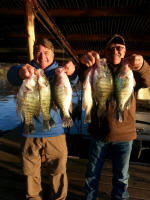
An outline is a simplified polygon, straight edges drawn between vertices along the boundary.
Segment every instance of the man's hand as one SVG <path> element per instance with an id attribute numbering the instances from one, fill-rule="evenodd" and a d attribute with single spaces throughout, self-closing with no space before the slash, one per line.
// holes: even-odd
<path id="1" fill-rule="evenodd" d="M 70 76 L 74 73 L 75 69 L 75 66 L 72 61 L 69 61 L 64 65 L 63 66 L 65 70 L 65 73 L 69 76 Z"/>
<path id="2" fill-rule="evenodd" d="M 96 60 L 96 59 L 100 59 L 100 57 L 98 53 L 94 51 L 91 51 L 81 57 L 80 60 L 80 62 L 88 67 L 91 67 L 95 64 Z"/>
<path id="3" fill-rule="evenodd" d="M 125 60 L 129 63 L 129 67 L 134 71 L 136 71 L 140 70 L 143 65 L 144 60 L 142 56 L 141 55 L 133 54 L 132 55 L 126 58 Z"/>
<path id="4" fill-rule="evenodd" d="M 31 77 L 33 75 L 31 74 L 37 73 L 35 71 L 37 70 L 32 66 L 28 64 L 25 64 L 19 71 L 19 77 L 22 79 L 26 79 Z"/>

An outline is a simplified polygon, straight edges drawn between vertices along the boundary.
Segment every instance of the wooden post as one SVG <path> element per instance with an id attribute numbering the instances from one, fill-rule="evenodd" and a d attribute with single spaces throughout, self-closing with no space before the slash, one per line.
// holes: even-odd
<path id="1" fill-rule="evenodd" d="M 41 15 L 47 24 L 48 24 L 48 28 L 52 29 L 55 34 L 64 46 L 66 49 L 68 53 L 69 53 L 76 63 L 79 63 L 79 59 L 78 57 L 73 50 L 72 48 L 71 50 L 71 47 L 69 43 L 66 39 L 65 37 L 61 32 L 59 28 L 49 15 L 45 11 L 41 6 L 37 0 L 32 0 L 34 5 L 37 10 Z"/>
<path id="2" fill-rule="evenodd" d="M 24 0 L 25 7 L 26 23 L 27 37 L 28 41 L 29 61 L 30 61 L 34 58 L 33 51 L 33 47 L 35 39 L 34 21 L 34 16 L 32 8 L 33 8 L 32 0 Z"/>

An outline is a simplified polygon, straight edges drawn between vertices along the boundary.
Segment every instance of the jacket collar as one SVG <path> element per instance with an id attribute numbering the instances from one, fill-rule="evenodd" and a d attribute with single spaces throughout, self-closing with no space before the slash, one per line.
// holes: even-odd
<path id="1" fill-rule="evenodd" d="M 46 72 L 56 69 L 58 66 L 58 64 L 55 60 L 53 63 L 43 70 Z M 37 69 L 41 68 L 36 64 L 34 60 L 32 60 L 31 63 L 31 65 L 35 67 Z"/>

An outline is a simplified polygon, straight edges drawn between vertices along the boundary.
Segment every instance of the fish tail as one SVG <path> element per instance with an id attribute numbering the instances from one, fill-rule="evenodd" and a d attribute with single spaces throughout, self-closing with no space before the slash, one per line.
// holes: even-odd
<path id="1" fill-rule="evenodd" d="M 67 127 L 72 127 L 73 126 L 73 122 L 72 118 L 67 116 L 68 117 L 63 117 L 62 121 L 62 125 L 64 128 Z"/>
<path id="2" fill-rule="evenodd" d="M 55 121 L 51 118 L 50 117 L 49 124 L 51 128 L 55 127 Z"/>
<path id="3" fill-rule="evenodd" d="M 51 118 L 48 120 L 43 120 L 43 130 L 46 131 L 51 130 L 49 129 L 55 127 L 55 123 L 53 119 Z"/>

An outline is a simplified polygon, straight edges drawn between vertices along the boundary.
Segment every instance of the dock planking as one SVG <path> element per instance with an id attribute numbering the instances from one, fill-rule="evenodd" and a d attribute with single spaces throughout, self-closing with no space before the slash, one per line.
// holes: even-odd
<path id="1" fill-rule="evenodd" d="M 0 137 L 0 198 L 2 200 L 24 200 L 25 192 L 25 179 L 22 174 L 20 156 L 21 142 L 22 138 L 16 133 L 9 133 Z M 129 172 L 130 176 L 129 183 L 129 187 L 128 189 L 130 196 L 129 200 L 150 200 L 150 164 L 136 162 L 130 162 L 130 167 Z M 81 200 L 84 194 L 83 192 L 84 184 L 84 176 L 86 169 L 87 159 L 80 159 L 79 157 L 75 157 L 69 156 L 68 158 L 67 169 L 69 186 L 68 191 L 68 195 L 67 200 Z M 107 159 L 104 164 L 103 168 L 100 182 L 99 187 L 99 192 L 97 200 L 110 200 L 110 195 L 112 187 L 112 169 L 111 160 Z M 47 200 L 48 190 L 48 179 L 46 167 L 43 163 L 42 185 L 43 183 L 45 194 L 44 199 Z"/>

